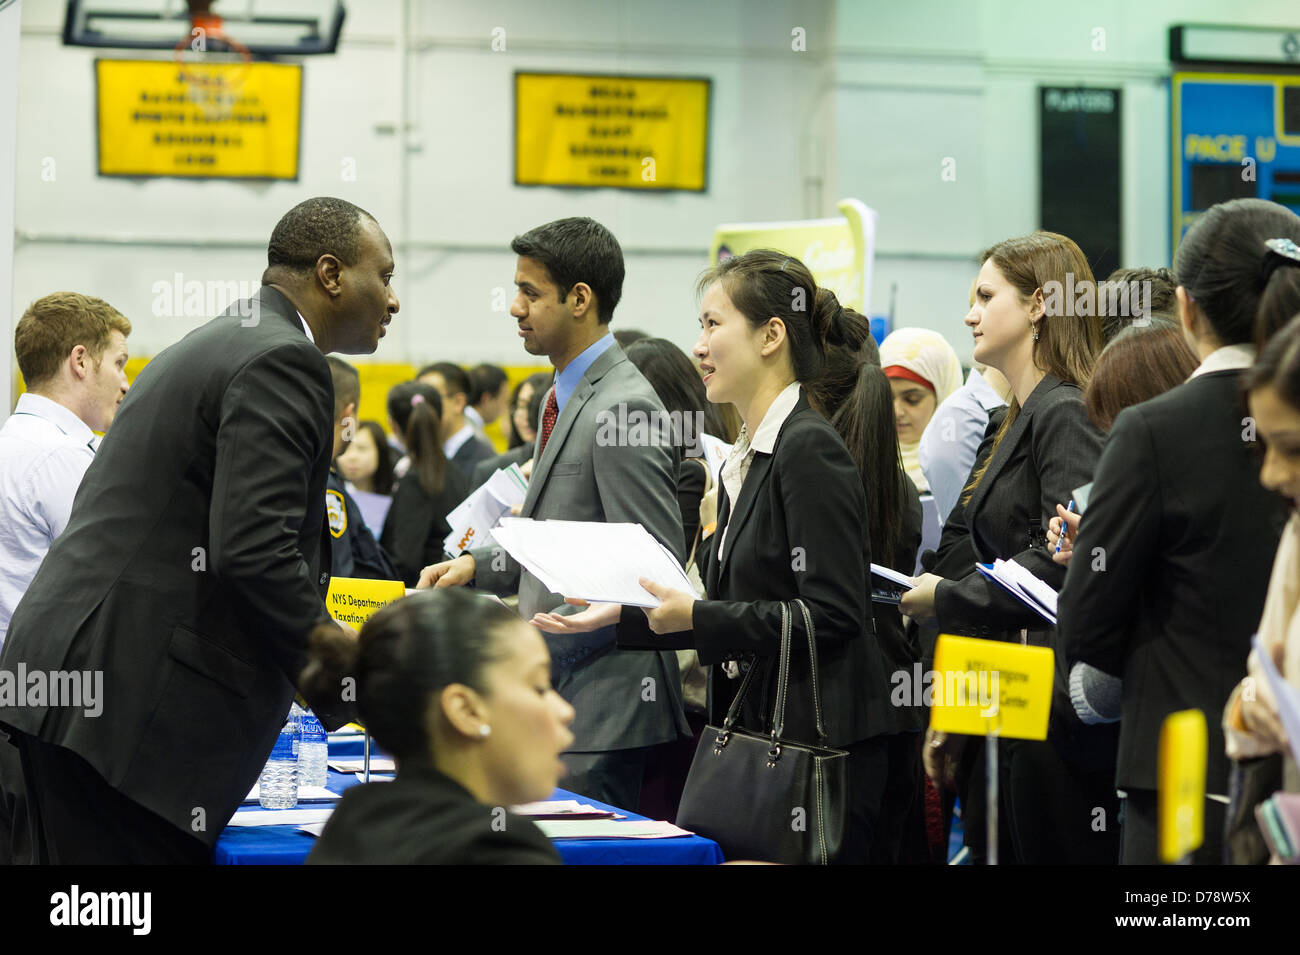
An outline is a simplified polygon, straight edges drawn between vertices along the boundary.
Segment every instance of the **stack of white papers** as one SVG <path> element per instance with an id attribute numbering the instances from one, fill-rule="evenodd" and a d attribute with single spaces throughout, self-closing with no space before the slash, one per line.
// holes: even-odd
<path id="1" fill-rule="evenodd" d="M 667 838 L 693 835 L 690 831 L 678 827 L 666 821 L 639 821 L 606 819 L 552 820 L 542 819 L 534 822 L 549 839 L 624 839 Z"/>
<path id="2" fill-rule="evenodd" d="M 904 592 L 914 588 L 910 577 L 885 566 L 872 563 L 869 570 L 873 576 L 880 578 L 882 582 L 872 581 L 872 601 L 881 603 L 898 604 Z"/>
<path id="3" fill-rule="evenodd" d="M 1057 624 L 1057 592 L 1046 583 L 1018 563 L 997 558 L 993 564 L 976 564 L 977 569 L 985 576 L 994 581 L 1018 598 L 1023 603 L 1053 625 Z"/>
<path id="4" fill-rule="evenodd" d="M 616 814 L 610 811 L 598 809 L 592 805 L 580 803 L 576 800 L 548 800 L 516 805 L 509 808 L 515 814 L 536 819 L 550 818 L 554 819 L 565 818 L 615 818 Z"/>
<path id="5" fill-rule="evenodd" d="M 627 606 L 656 607 L 660 601 L 640 586 L 637 580 L 643 577 L 672 589 L 693 593 L 692 585 L 677 559 L 639 524 L 632 524 L 503 518 L 493 533 L 498 544 L 554 593 L 591 602 L 613 602 Z"/>
<path id="6" fill-rule="evenodd" d="M 241 827 L 249 827 L 279 825 L 296 825 L 300 826 L 315 823 L 324 824 L 332 813 L 333 807 L 324 808 L 267 810 L 262 809 L 237 811 L 227 825 Z"/>
<path id="7" fill-rule="evenodd" d="M 517 464 L 512 464 L 507 468 L 497 470 L 490 478 L 449 513 L 447 517 L 450 532 L 444 540 L 444 548 L 448 554 L 457 555 L 467 549 L 489 545 L 493 542 L 492 530 L 503 516 L 509 515 L 512 509 L 522 508 L 527 492 L 527 482 Z"/>
<path id="8" fill-rule="evenodd" d="M 311 802 L 336 801 L 341 798 L 340 794 L 334 792 L 324 787 L 318 786 L 300 786 L 298 790 L 298 803 Z M 259 803 L 259 784 L 255 784 L 243 801 L 246 804 Z"/>

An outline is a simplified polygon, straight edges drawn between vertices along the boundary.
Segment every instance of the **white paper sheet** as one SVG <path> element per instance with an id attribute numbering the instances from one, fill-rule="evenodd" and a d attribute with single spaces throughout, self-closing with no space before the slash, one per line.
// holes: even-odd
<path id="1" fill-rule="evenodd" d="M 690 831 L 678 827 L 666 821 L 643 821 L 600 819 L 585 820 L 537 820 L 535 823 L 549 839 L 626 839 L 667 838 L 693 835 Z"/>
<path id="2" fill-rule="evenodd" d="M 299 802 L 310 801 L 335 801 L 342 797 L 340 795 L 324 787 L 318 786 L 300 786 L 298 793 Z M 244 803 L 257 803 L 259 799 L 259 785 L 255 784 L 244 800 Z"/>
<path id="3" fill-rule="evenodd" d="M 527 492 L 527 482 L 517 464 L 511 464 L 508 468 L 500 469 L 449 513 L 447 517 L 450 532 L 444 540 L 444 549 L 450 554 L 456 555 L 470 548 L 490 545 L 493 540 L 492 530 L 501 518 L 510 514 L 512 508 L 522 508 Z"/>
<path id="4" fill-rule="evenodd" d="M 1289 745 L 1293 758 L 1300 762 L 1300 691 L 1286 681 L 1277 669 L 1257 633 L 1252 639 L 1252 644 L 1259 658 L 1269 686 L 1277 703 L 1280 717 L 1288 738 Z"/>
<path id="5" fill-rule="evenodd" d="M 499 545 L 554 593 L 591 602 L 612 602 L 629 606 L 656 607 L 660 601 L 640 586 L 637 579 L 643 577 L 670 588 L 692 593 L 692 585 L 675 557 L 639 524 L 584 522 L 504 518 L 493 533 Z"/>
<path id="6" fill-rule="evenodd" d="M 345 773 L 364 771 L 365 767 L 363 758 L 352 758 L 348 759 L 333 759 L 328 762 L 329 768 Z M 372 774 L 379 772 L 393 773 L 396 771 L 395 762 L 392 758 L 386 757 L 372 756 L 370 763 L 370 770 Z"/>
<path id="7" fill-rule="evenodd" d="M 250 827 L 276 825 L 301 825 L 315 823 L 325 823 L 334 809 L 329 807 L 303 809 L 299 808 L 278 810 L 252 809 L 237 811 L 228 824 L 229 826 Z"/>
<path id="8" fill-rule="evenodd" d="M 720 472 L 733 446 L 705 432 L 699 432 L 698 438 L 703 450 L 705 459 L 712 472 L 715 485 L 720 482 Z"/>

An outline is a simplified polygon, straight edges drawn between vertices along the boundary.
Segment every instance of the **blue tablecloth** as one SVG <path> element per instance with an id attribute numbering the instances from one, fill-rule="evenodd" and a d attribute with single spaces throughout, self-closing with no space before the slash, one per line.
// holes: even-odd
<path id="1" fill-rule="evenodd" d="M 555 840 L 556 849 L 566 864 L 604 865 L 619 864 L 646 865 L 713 865 L 723 861 L 722 851 L 714 841 L 698 836 L 662 839 L 635 839 Z M 217 864 L 234 865 L 302 864 L 316 839 L 291 825 L 255 827 L 227 827 L 218 839 L 212 860 Z M 359 758 L 362 752 L 360 737 L 352 740 L 330 737 L 330 758 Z M 614 811 L 631 819 L 645 819 L 641 816 L 558 788 L 552 799 L 575 799 L 601 809 Z M 338 793 L 359 783 L 354 774 L 343 774 L 330 770 L 327 788 Z M 301 803 L 299 809 L 327 805 L 319 803 Z M 378 755 L 372 746 L 372 756 Z"/>

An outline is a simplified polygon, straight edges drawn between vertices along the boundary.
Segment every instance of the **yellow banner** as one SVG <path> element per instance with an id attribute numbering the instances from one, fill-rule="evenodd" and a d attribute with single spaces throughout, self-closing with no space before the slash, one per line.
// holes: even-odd
<path id="1" fill-rule="evenodd" d="M 302 71 L 299 65 L 260 62 L 187 64 L 183 69 L 173 61 L 97 60 L 99 169 L 101 175 L 271 179 L 298 179 Z"/>
<path id="2" fill-rule="evenodd" d="M 1166 717 L 1161 729 L 1158 754 L 1158 826 L 1160 857 L 1165 863 L 1174 863 L 1200 846 L 1204 837 L 1204 808 L 1208 739 L 1205 715 L 1201 710 L 1193 709 L 1173 713 Z"/>
<path id="3" fill-rule="evenodd" d="M 988 735 L 993 732 L 1002 737 L 1041 740 L 1047 737 L 1054 672 L 1054 655 L 1052 649 L 942 634 L 937 640 L 932 678 L 934 690 L 930 726 L 937 731 L 976 735 Z"/>
<path id="4" fill-rule="evenodd" d="M 704 191 L 707 184 L 707 154 L 710 84 L 708 79 L 516 72 L 515 77 L 515 177 L 516 184 L 590 187 L 609 186 L 632 189 Z"/>
<path id="5" fill-rule="evenodd" d="M 333 619 L 357 629 L 371 616 L 384 606 L 406 596 L 404 582 L 340 577 L 332 577 L 326 601 L 328 611 Z"/>
<path id="6" fill-rule="evenodd" d="M 818 285 L 832 290 L 841 304 L 869 316 L 877 214 L 858 199 L 842 199 L 838 205 L 841 218 L 762 223 L 720 224 L 715 233 L 711 250 L 712 263 L 757 249 L 773 249 L 798 258 L 809 268 Z"/>

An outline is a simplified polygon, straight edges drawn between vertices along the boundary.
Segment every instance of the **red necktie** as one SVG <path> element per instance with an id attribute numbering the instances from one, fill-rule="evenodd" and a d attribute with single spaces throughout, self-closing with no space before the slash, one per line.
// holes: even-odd
<path id="1" fill-rule="evenodd" d="M 548 394 L 542 418 L 541 439 L 538 451 L 539 460 L 551 434 L 558 417 L 558 404 L 556 400 L 554 388 Z"/>

